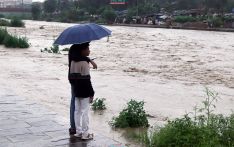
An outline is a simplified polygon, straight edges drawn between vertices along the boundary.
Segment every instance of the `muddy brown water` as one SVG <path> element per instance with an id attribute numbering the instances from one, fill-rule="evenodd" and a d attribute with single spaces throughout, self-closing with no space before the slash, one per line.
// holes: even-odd
<path id="1" fill-rule="evenodd" d="M 124 137 L 124 130 L 112 130 L 108 124 L 112 117 L 117 115 L 125 105 L 129 99 L 144 100 L 147 113 L 154 117 L 149 118 L 151 126 L 164 123 L 167 118 L 173 119 L 191 111 L 196 104 L 200 104 L 204 96 L 204 86 L 210 87 L 218 92 L 221 98 L 217 103 L 216 113 L 229 114 L 234 107 L 234 33 L 185 30 L 180 30 L 149 28 L 119 27 L 114 27 L 106 26 L 114 32 L 108 43 L 106 38 L 91 43 L 91 57 L 97 57 L 98 70 L 91 70 L 93 84 L 96 92 L 96 97 L 106 98 L 107 110 L 102 114 L 91 112 L 91 128 L 96 131 L 119 141 L 135 145 Z M 70 88 L 67 79 L 67 56 L 65 52 L 61 55 L 42 53 L 39 51 L 46 47 L 50 47 L 55 39 L 63 29 L 75 24 L 58 23 L 52 22 L 26 21 L 26 28 L 6 28 L 13 34 L 24 36 L 28 37 L 32 47 L 28 49 L 7 49 L 0 45 L 0 84 L 6 87 L 14 89 L 18 94 L 27 98 L 43 104 L 60 114 L 68 118 L 69 114 Z M 38 29 L 42 25 L 46 29 Z M 62 48 L 69 47 L 64 45 Z"/>

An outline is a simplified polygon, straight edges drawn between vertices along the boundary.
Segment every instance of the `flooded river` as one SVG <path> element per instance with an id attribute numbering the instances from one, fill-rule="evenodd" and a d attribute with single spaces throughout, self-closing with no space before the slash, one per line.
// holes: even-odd
<path id="1" fill-rule="evenodd" d="M 227 114 L 234 108 L 234 33 L 185 30 L 180 30 L 149 28 L 139 28 L 129 27 L 107 26 L 113 33 L 108 42 L 106 38 L 91 43 L 91 57 L 97 57 L 98 70 L 91 70 L 92 79 L 97 98 L 106 98 L 107 110 L 102 114 L 91 112 L 91 128 L 97 132 L 123 142 L 127 142 L 122 135 L 122 131 L 113 131 L 108 124 L 112 117 L 117 115 L 130 99 L 144 100 L 147 113 L 154 117 L 150 118 L 151 125 L 163 122 L 168 118 L 174 118 L 191 111 L 195 105 L 200 103 L 204 98 L 204 87 L 207 86 L 213 89 L 219 93 L 221 98 L 217 103 L 217 108 L 216 112 Z M 28 49 L 7 49 L 0 45 L 0 81 L 1 85 L 14 90 L 19 95 L 43 104 L 68 119 L 69 113 L 70 89 L 67 77 L 68 64 L 66 52 L 60 55 L 41 53 L 40 50 L 46 47 L 50 47 L 57 36 L 67 27 L 74 24 L 70 24 L 49 22 L 26 21 L 26 28 L 7 28 L 11 33 L 27 37 L 32 46 Z M 38 29 L 42 25 L 46 29 Z M 62 46 L 61 49 L 70 46 Z"/>

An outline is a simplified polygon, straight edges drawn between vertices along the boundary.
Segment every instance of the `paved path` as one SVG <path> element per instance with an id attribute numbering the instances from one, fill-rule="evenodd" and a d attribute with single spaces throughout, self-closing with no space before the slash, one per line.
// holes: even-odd
<path id="1" fill-rule="evenodd" d="M 14 95 L 11 91 L 5 90 L 0 90 L 0 147 L 50 147 L 54 146 L 65 147 L 123 147 L 117 142 L 111 139 L 95 133 L 95 137 L 93 141 L 87 141 L 85 142 L 79 139 L 72 137 L 68 136 L 68 129 L 69 127 L 67 123 L 68 122 L 67 118 L 60 116 L 56 113 L 50 111 L 43 106 L 35 102 L 30 101 L 24 98 Z"/>

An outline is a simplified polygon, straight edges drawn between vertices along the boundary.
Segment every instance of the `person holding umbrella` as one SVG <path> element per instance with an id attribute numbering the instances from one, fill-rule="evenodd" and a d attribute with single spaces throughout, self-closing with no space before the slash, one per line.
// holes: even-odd
<path id="1" fill-rule="evenodd" d="M 69 64 L 68 65 L 69 67 L 68 76 L 69 74 L 68 78 L 71 85 L 71 96 L 70 113 L 70 123 L 69 134 L 72 135 L 76 134 L 76 128 L 74 116 L 75 110 L 75 100 L 74 85 L 72 83 L 72 79 L 70 79 L 70 72 L 71 62 L 74 61 L 80 61 L 81 59 L 81 53 L 80 53 L 83 48 L 89 47 L 89 43 L 86 43 L 82 44 L 73 44 L 70 48 L 68 56 L 68 60 Z M 92 60 L 88 57 L 82 57 L 82 60 L 87 61 L 87 62 L 92 64 L 93 68 L 93 69 L 97 69 L 97 64 Z"/>
<path id="2" fill-rule="evenodd" d="M 89 111 L 89 103 L 92 103 L 94 95 L 94 91 L 91 83 L 89 62 L 89 58 L 86 57 L 89 56 L 90 52 L 89 47 L 89 43 L 85 43 L 77 45 L 77 53 L 71 60 L 70 72 L 69 77 L 71 83 L 74 87 L 75 103 L 75 115 L 76 137 L 79 137 L 85 140 L 89 139 L 93 139 L 93 134 L 89 134 L 89 115 L 88 117 Z"/>
<path id="3" fill-rule="evenodd" d="M 69 54 L 69 79 L 71 84 L 72 92 L 72 97 L 70 111 L 70 121 L 71 127 L 69 130 L 71 135 L 76 133 L 75 137 L 80 137 L 85 140 L 89 139 L 93 139 L 93 134 L 89 134 L 89 119 L 88 115 L 89 107 L 89 103 L 93 101 L 94 91 L 91 83 L 90 76 L 89 61 L 96 69 L 96 64 L 91 60 L 88 57 L 90 53 L 89 46 L 89 42 L 94 40 L 98 40 L 104 37 L 111 35 L 111 31 L 105 27 L 93 23 L 87 24 L 76 25 L 68 28 L 61 33 L 54 43 L 54 44 L 61 45 L 73 44 L 73 45 Z M 77 50 L 74 52 L 71 50 Z M 75 113 L 73 113 L 74 109 L 75 109 Z M 75 119 L 73 117 L 75 114 Z M 73 97 L 75 100 L 74 102 Z M 75 102 L 75 108 L 74 107 Z"/>

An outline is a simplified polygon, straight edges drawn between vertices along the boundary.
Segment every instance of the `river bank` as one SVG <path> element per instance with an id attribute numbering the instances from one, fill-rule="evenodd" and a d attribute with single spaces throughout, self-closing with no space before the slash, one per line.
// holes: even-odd
<path id="1" fill-rule="evenodd" d="M 111 24 L 107 26 L 119 26 L 132 27 L 136 27 L 151 28 L 156 28 L 171 29 L 176 29 L 191 30 L 209 31 L 227 32 L 234 32 L 234 28 L 202 28 L 190 27 L 186 27 L 170 26 L 166 26 L 152 25 L 136 24 Z"/>

